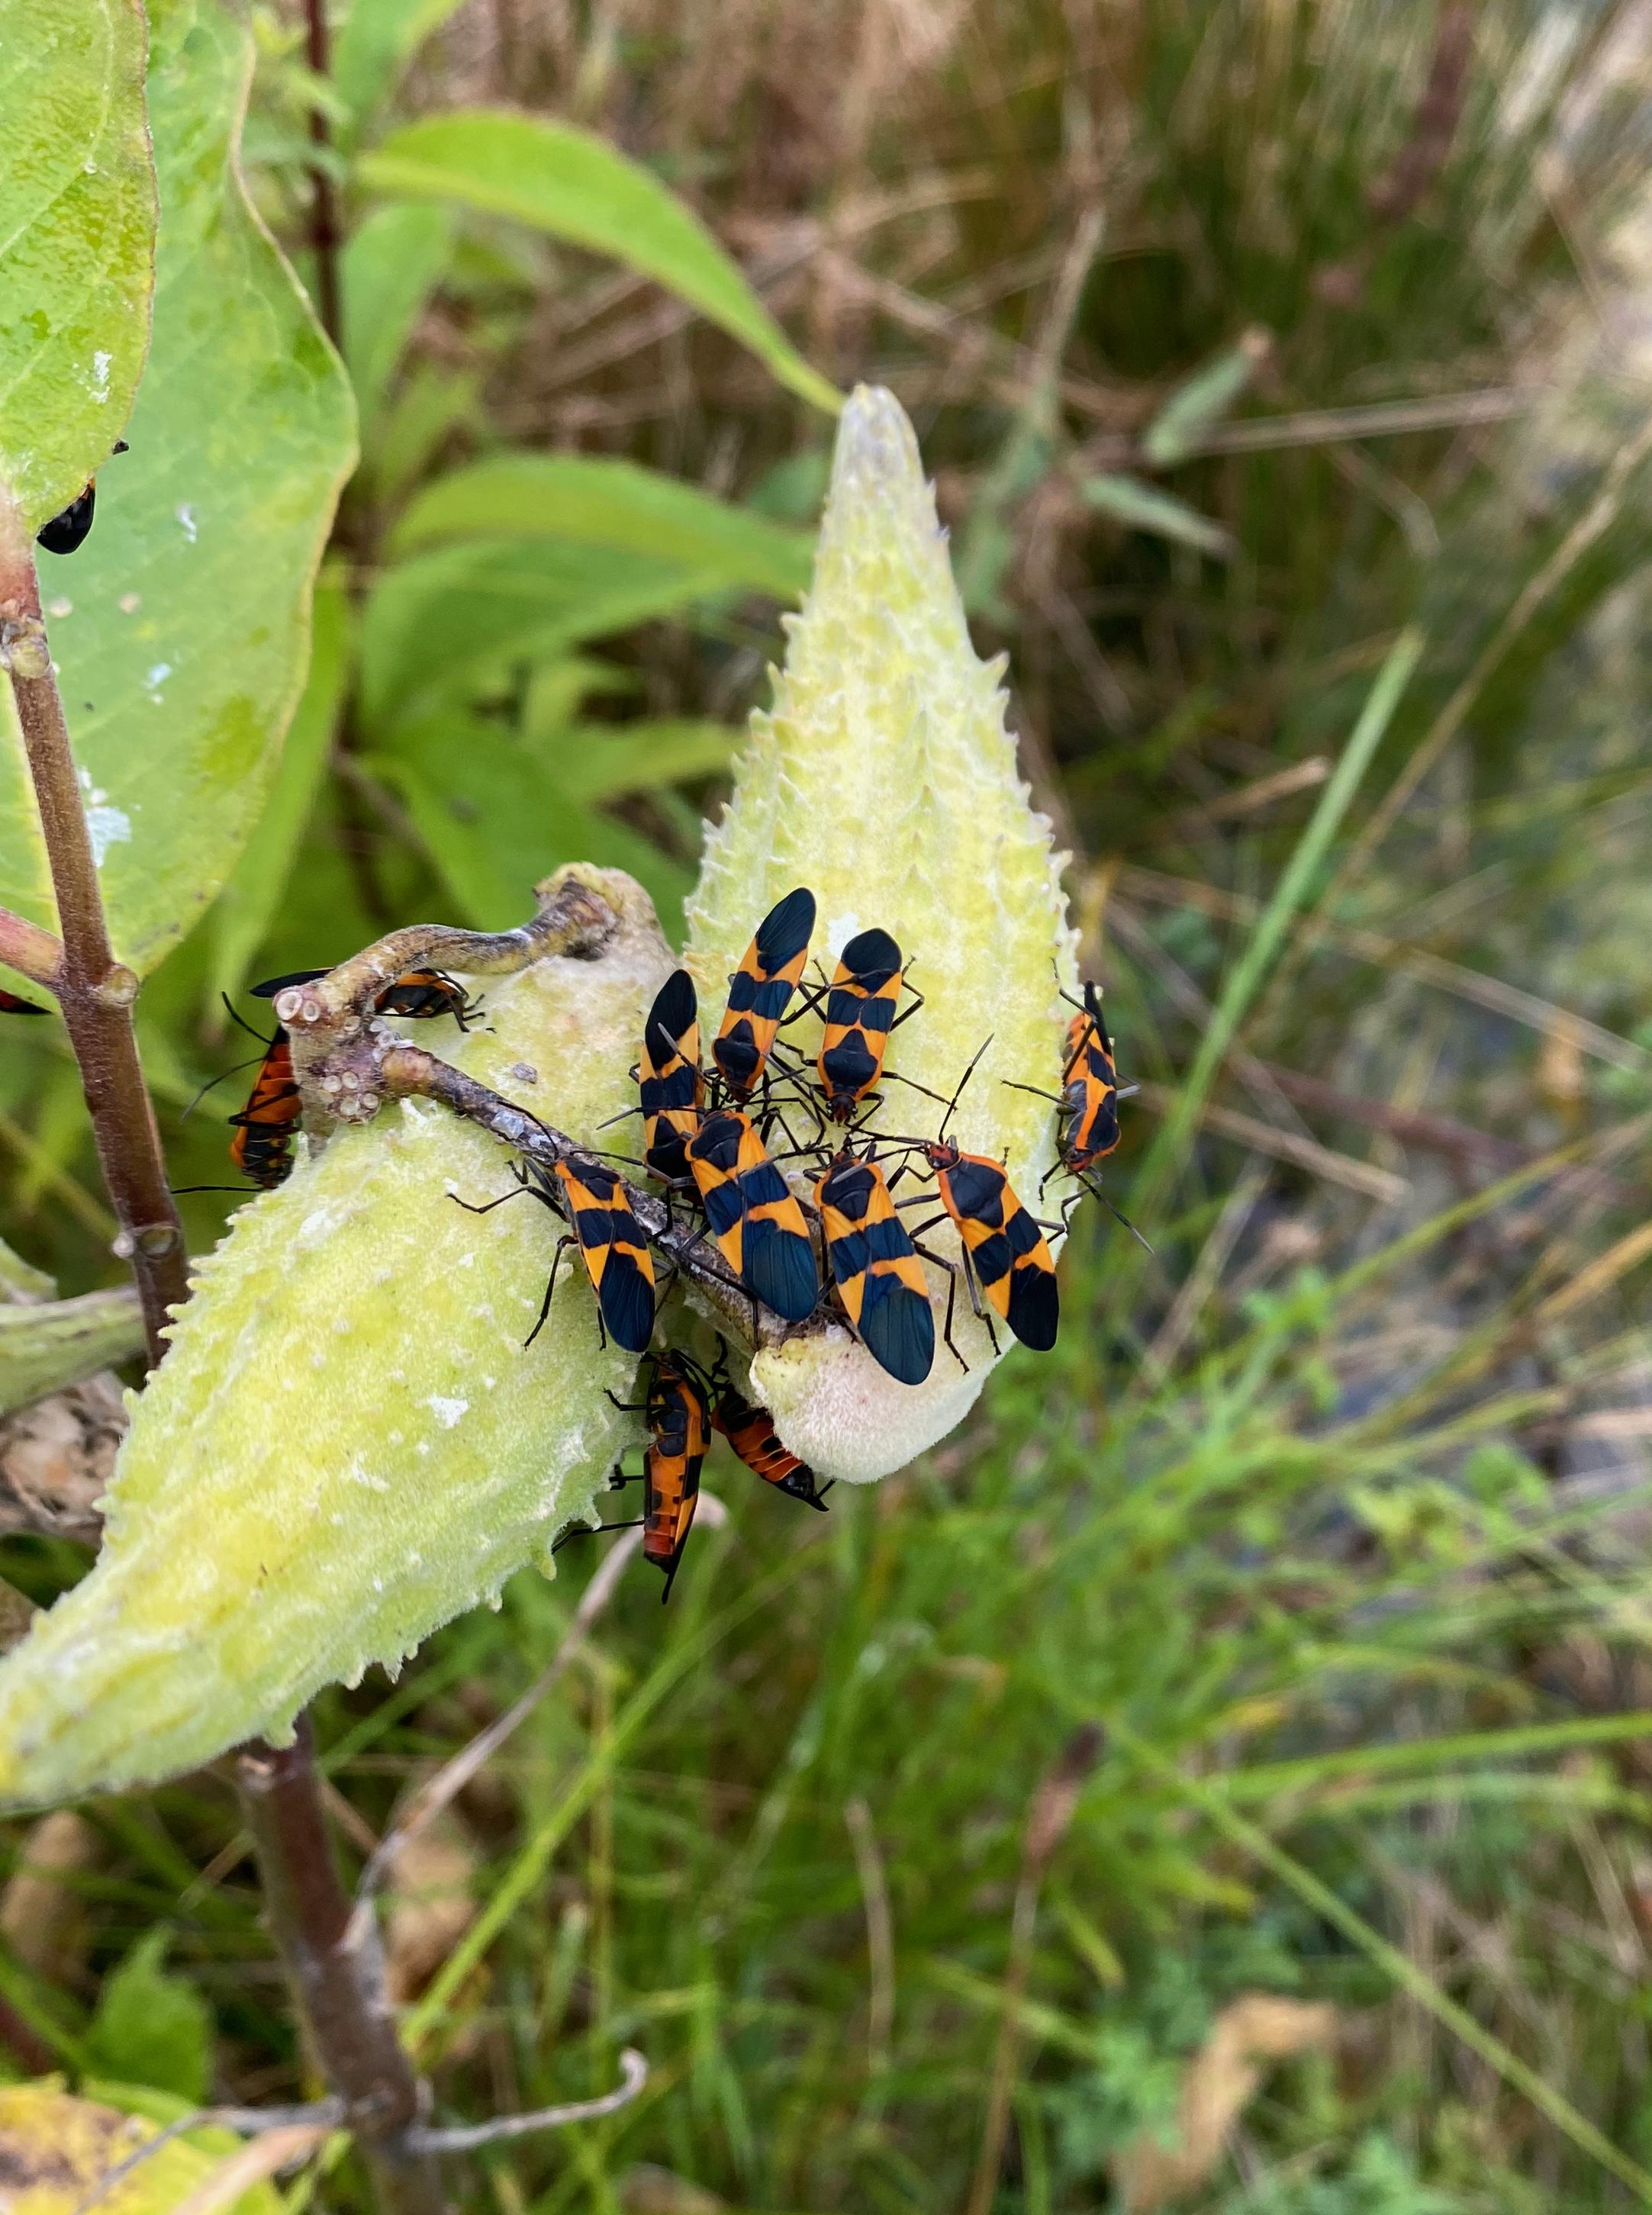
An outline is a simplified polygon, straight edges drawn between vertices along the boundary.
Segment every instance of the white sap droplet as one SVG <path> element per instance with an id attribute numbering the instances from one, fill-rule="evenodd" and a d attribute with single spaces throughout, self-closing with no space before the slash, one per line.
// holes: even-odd
<path id="1" fill-rule="evenodd" d="M 66 598 L 58 597 L 52 599 L 48 604 L 46 611 L 53 619 L 59 620 L 68 617 L 73 611 L 73 603 Z"/>
<path id="2" fill-rule="evenodd" d="M 193 505 L 187 502 L 182 502 L 178 505 L 175 512 L 177 521 L 182 528 L 188 543 L 193 544 L 198 542 L 198 532 Z"/>
<path id="3" fill-rule="evenodd" d="M 857 935 L 862 928 L 858 917 L 851 911 L 829 920 L 826 926 L 826 951 L 834 966 L 849 940 Z"/>
<path id="4" fill-rule="evenodd" d="M 423 1403 L 431 1408 L 442 1427 L 450 1429 L 456 1426 L 468 1410 L 469 1402 L 462 1398 L 445 1398 L 433 1395 Z"/>
<path id="5" fill-rule="evenodd" d="M 142 604 L 142 596 L 136 592 L 129 592 L 121 596 L 117 603 L 118 610 L 124 615 L 131 616 L 138 612 Z"/>
<path id="6" fill-rule="evenodd" d="M 113 356 L 108 352 L 98 350 L 93 355 L 93 396 L 99 404 L 105 404 L 108 397 L 109 372 Z M 88 174 L 95 173 L 95 165 L 89 161 L 85 167 Z"/>

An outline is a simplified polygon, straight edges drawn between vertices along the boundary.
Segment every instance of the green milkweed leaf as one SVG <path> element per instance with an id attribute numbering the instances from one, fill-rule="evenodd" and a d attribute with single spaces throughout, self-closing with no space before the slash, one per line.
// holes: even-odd
<path id="1" fill-rule="evenodd" d="M 780 381 L 810 403 L 835 414 L 842 396 L 798 354 L 736 265 L 699 219 L 654 175 L 593 134 L 559 121 L 501 110 L 468 109 L 420 120 L 396 132 L 358 163 L 358 175 L 369 189 L 391 196 L 442 200 L 524 223 L 599 254 L 610 255 L 678 295 L 764 360 Z"/>
<path id="2" fill-rule="evenodd" d="M 307 662 L 310 592 L 336 495 L 353 457 L 353 408 L 347 381 L 283 260 L 247 203 L 236 164 L 236 139 L 251 65 L 251 34 L 227 9 L 188 0 L 152 0 L 150 98 L 163 209 L 151 355 L 128 433 L 132 450 L 102 476 L 95 529 L 74 556 L 41 555 L 42 592 L 117 955 L 143 973 L 187 930 L 222 884 L 259 814 Z M 0 902 L 49 922 L 53 910 L 17 745 L 0 746 Z M 12 728 L 8 694 L 0 729 Z"/>
<path id="3" fill-rule="evenodd" d="M 401 77 L 421 44 L 456 11 L 460 0 L 353 0 L 332 52 L 332 82 L 350 122 L 339 134 L 347 144 L 365 127 L 392 95 Z"/>
<path id="4" fill-rule="evenodd" d="M 554 658 L 573 645 L 676 611 L 723 586 L 722 576 L 629 551 L 545 540 L 463 543 L 415 555 L 386 572 L 367 604 L 361 641 L 360 678 L 364 717 L 369 725 L 422 711 L 434 702 L 473 697 L 485 683 L 519 663 Z"/>
<path id="5" fill-rule="evenodd" d="M 470 537 L 549 537 L 636 551 L 722 574 L 725 581 L 789 599 L 800 596 L 808 582 L 812 536 L 771 522 L 679 480 L 623 459 L 585 456 L 513 453 L 492 457 L 436 479 L 415 498 L 396 527 L 390 543 L 394 552 L 409 552 L 442 540 Z"/>
<path id="6" fill-rule="evenodd" d="M 73 500 L 123 431 L 144 363 L 154 273 L 157 195 L 144 107 L 144 23 L 135 0 L 0 0 L 0 469 L 31 531 Z"/>

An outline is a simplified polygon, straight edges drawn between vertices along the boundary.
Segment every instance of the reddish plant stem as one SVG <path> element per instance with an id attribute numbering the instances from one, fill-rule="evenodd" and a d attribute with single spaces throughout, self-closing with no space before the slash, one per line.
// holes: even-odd
<path id="1" fill-rule="evenodd" d="M 339 261 L 341 237 L 335 188 L 326 163 L 332 146 L 329 120 L 320 106 L 311 106 L 309 122 L 310 142 L 318 150 L 318 157 L 310 166 L 311 192 L 310 236 L 316 260 L 315 283 L 317 313 L 329 340 L 341 350 L 343 328 Z M 330 70 L 330 35 L 324 0 L 306 0 L 306 40 L 308 65 L 316 79 L 326 80 Z"/>
<path id="2" fill-rule="evenodd" d="M 50 660 L 32 554 L 13 506 L 0 500 L 0 651 L 8 666 L 48 859 L 62 933 L 62 955 L 53 985 L 78 1064 L 103 1177 L 120 1228 L 115 1250 L 132 1265 L 143 1309 L 150 1365 L 162 1359 L 166 1313 L 187 1297 L 187 1261 L 181 1229 L 169 1189 L 158 1135 L 140 1064 L 131 1013 L 138 979 L 114 960 L 63 708 Z"/>
<path id="3" fill-rule="evenodd" d="M 60 971 L 63 950 L 60 943 L 51 933 L 7 910 L 0 909 L 0 960 L 46 989 L 55 992 Z"/>
<path id="4" fill-rule="evenodd" d="M 352 1906 L 332 1856 L 308 1719 L 300 1717 L 293 1745 L 282 1749 L 257 1742 L 242 1750 L 237 1761 L 241 1801 L 261 1870 L 268 1923 L 318 2071 L 345 2105 L 345 2125 L 354 2135 L 383 2215 L 441 2215 L 445 2205 L 436 2159 L 406 2146 L 407 2133 L 422 2120 L 422 2089 L 398 2039 L 384 1992 L 383 1960 L 376 1924 L 364 1917 L 352 1928 Z"/>

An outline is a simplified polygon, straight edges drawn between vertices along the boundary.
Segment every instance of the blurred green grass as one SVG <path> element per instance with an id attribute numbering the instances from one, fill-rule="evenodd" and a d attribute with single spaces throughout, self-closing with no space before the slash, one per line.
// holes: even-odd
<path id="1" fill-rule="evenodd" d="M 1647 1623 L 1646 1075 L 1652 1060 L 1648 935 L 1644 157 L 1652 113 L 1637 8 L 1158 0 L 1107 13 L 1042 4 L 541 11 L 464 6 L 415 63 L 401 110 L 518 98 L 602 130 L 691 196 L 822 371 L 891 383 L 918 421 L 984 645 L 1004 647 L 1029 774 L 1073 853 L 1072 890 L 1139 1103 L 1108 1183 L 1126 1209 L 1162 1115 L 1182 1135 L 1151 1180 L 1149 1264 L 1098 1217 L 1070 1248 L 1059 1353 L 1007 1363 L 967 1431 L 904 1476 L 803 1519 L 720 1463 L 728 1531 L 701 1531 L 669 1611 L 629 1579 L 589 1651 L 465 1796 L 429 1886 L 454 1911 L 420 2016 L 443 2108 L 475 2117 L 605 2089 L 628 2041 L 654 2065 L 644 2097 L 607 2123 L 487 2156 L 454 2180 L 466 2207 L 695 2212 L 691 2188 L 770 2215 L 962 2206 L 977 2161 L 1005 1989 L 1019 2032 L 998 2210 L 1047 2215 L 1108 2205 L 1118 2157 L 1146 2130 L 1176 2138 L 1179 2074 L 1227 2003 L 1259 1990 L 1333 2003 L 1336 2042 L 1272 2069 L 1189 2206 L 1308 2215 L 1624 2207 L 1652 2194 Z M 775 605 L 740 575 L 494 658 L 412 726 L 354 694 L 274 887 L 265 855 L 241 977 L 333 958 L 395 921 L 507 899 L 532 794 L 550 862 L 593 844 L 679 899 L 717 783 L 715 727 L 739 721 L 779 646 Z M 338 543 L 347 598 L 372 592 L 418 488 L 513 445 L 630 457 L 787 526 L 813 520 L 826 433 L 728 343 L 611 269 L 496 224 L 427 237 L 399 366 L 376 357 L 372 442 Z M 288 2097 L 303 2081 L 227 1795 L 202 1780 L 89 1812 L 99 1851 L 72 1881 L 83 1921 L 56 1974 L 7 1956 L 0 1990 L 109 2077 L 158 2065 L 98 2007 L 112 1967 L 158 1930 L 171 1950 L 144 1973 L 211 2003 L 216 2085 L 242 2100 Z M 317 1721 L 353 1856 L 398 1797 L 527 1685 L 563 1637 L 588 1564 L 444 1631 L 397 1685 L 331 1695 Z M 67 1062 L 28 1038 L 0 1070 L 4 1235 L 77 1291 L 108 1279 L 105 1229 Z M 1188 1077 L 1385 654 L 1413 623 L 1423 659 L 1358 797 L 1200 1102 Z M 224 1173 L 216 1102 L 179 1112 L 231 1054 L 216 1004 L 227 924 L 209 921 L 156 978 L 140 1011 L 176 1181 Z M 268 8 L 254 156 L 269 214 L 302 247 L 306 192 L 292 15 Z M 1110 1733 L 1044 1883 L 1018 1999 L 1010 1931 L 1029 1807 L 1076 1725 Z M 72 1548 L 0 1539 L 0 1569 L 40 1598 L 77 1572 Z M 1170 406 L 1216 370 L 1228 397 L 1178 448 Z M 451 1954 L 465 1911 L 500 1923 L 476 1965 Z M 361 2206 L 347 2169 L 317 2185 L 316 2205 Z M 200 1199 L 191 1236 L 209 1242 L 225 1204 Z M 613 779 L 573 775 L 611 741 Z"/>

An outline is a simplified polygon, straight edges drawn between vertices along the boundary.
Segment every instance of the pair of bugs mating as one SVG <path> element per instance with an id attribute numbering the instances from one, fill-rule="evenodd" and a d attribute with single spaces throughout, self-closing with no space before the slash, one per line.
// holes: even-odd
<path id="1" fill-rule="evenodd" d="M 661 1601 L 667 1599 L 696 1516 L 703 1463 L 714 1431 L 725 1437 L 743 1464 L 776 1489 L 824 1512 L 830 1484 L 820 1485 L 814 1473 L 780 1443 L 770 1413 L 746 1402 L 728 1377 L 726 1344 L 720 1341 L 717 1358 L 709 1371 L 682 1351 L 672 1350 L 651 1358 L 644 1399 L 629 1403 L 608 1395 L 620 1412 L 644 1414 L 648 1434 L 641 1472 L 626 1473 L 622 1458 L 615 1466 L 611 1488 L 643 1482 L 643 1511 L 637 1522 L 577 1527 L 564 1533 L 556 1549 L 580 1537 L 641 1525 L 643 1556 L 661 1569 L 666 1580 Z"/>

